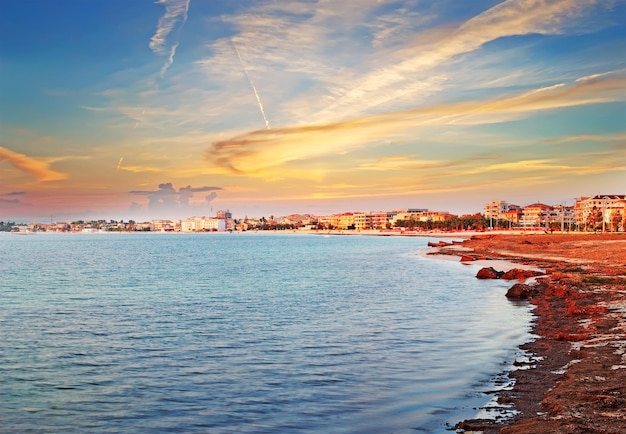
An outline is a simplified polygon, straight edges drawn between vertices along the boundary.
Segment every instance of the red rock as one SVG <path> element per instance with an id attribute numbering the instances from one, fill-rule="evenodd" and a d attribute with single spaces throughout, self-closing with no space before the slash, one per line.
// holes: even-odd
<path id="1" fill-rule="evenodd" d="M 447 243 L 441 241 L 439 242 L 430 242 L 430 241 L 426 244 L 430 247 L 443 247 L 447 245 Z"/>
<path id="2" fill-rule="evenodd" d="M 536 276 L 543 274 L 534 270 L 514 268 L 503 274 L 501 278 L 507 280 L 524 280 Z"/>
<path id="3" fill-rule="evenodd" d="M 477 273 L 476 277 L 480 279 L 498 279 L 502 276 L 503 272 L 495 270 L 493 267 L 485 267 L 481 269 Z"/>
<path id="4" fill-rule="evenodd" d="M 535 292 L 535 290 L 532 286 L 520 283 L 516 283 L 507 291 L 506 296 L 508 298 L 515 299 L 519 299 L 521 300 L 530 298 Z"/>
<path id="5" fill-rule="evenodd" d="M 460 261 L 463 262 L 470 262 L 475 260 L 476 259 L 472 256 L 462 255 Z"/>

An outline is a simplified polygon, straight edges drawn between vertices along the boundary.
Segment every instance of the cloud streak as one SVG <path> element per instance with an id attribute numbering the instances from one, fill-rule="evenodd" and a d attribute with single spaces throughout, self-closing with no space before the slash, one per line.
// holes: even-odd
<path id="1" fill-rule="evenodd" d="M 45 182 L 62 180 L 67 178 L 67 175 L 53 170 L 50 167 L 48 163 L 37 160 L 20 153 L 15 152 L 3 147 L 0 147 L 0 161 L 8 163 L 20 171 L 35 177 L 38 181 Z"/>
<path id="2" fill-rule="evenodd" d="M 465 125 L 478 125 L 509 121 L 531 116 L 541 111 L 626 100 L 626 76 L 617 76 L 587 80 L 569 85 L 560 84 L 523 93 L 484 101 L 467 101 L 423 107 L 405 111 L 364 117 L 340 122 L 318 125 L 309 125 L 256 131 L 226 140 L 214 142 L 207 153 L 207 159 L 216 165 L 236 174 L 263 176 L 272 169 L 293 161 L 340 154 L 364 147 L 391 138 L 397 137 L 415 129 L 436 126 Z"/>
<path id="3" fill-rule="evenodd" d="M 434 68 L 442 65 L 460 55 L 475 51 L 488 43 L 501 38 L 532 34 L 559 34 L 574 26 L 577 20 L 590 8 L 598 6 L 611 6 L 613 0 L 507 0 L 470 19 L 451 32 L 437 32 L 434 38 L 424 41 L 404 50 L 409 54 L 407 59 L 394 65 L 374 70 L 359 80 L 350 89 L 346 91 L 331 105 L 319 114 L 324 117 L 343 107 L 350 107 L 364 109 L 375 107 L 423 90 L 419 83 L 426 74 Z"/>
<path id="4" fill-rule="evenodd" d="M 254 84 L 251 79 L 235 42 L 232 37 L 230 40 L 238 58 L 240 64 L 247 80 L 251 87 L 253 91 L 255 96 L 261 113 L 265 123 L 267 129 L 269 130 L 270 126 L 268 120 L 266 116 L 265 111 L 258 92 Z"/>
<path id="5" fill-rule="evenodd" d="M 157 28 L 149 43 L 149 47 L 155 54 L 168 56 L 160 71 L 161 78 L 164 76 L 173 63 L 177 48 L 179 44 L 178 41 L 168 46 L 168 38 L 175 28 L 178 34 L 184 26 L 187 20 L 190 0 L 160 0 L 156 3 L 165 5 L 165 12 L 160 18 L 158 22 Z"/>

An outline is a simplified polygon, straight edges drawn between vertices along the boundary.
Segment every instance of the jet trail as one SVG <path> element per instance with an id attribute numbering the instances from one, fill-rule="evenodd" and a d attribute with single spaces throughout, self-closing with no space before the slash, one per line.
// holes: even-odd
<path id="1" fill-rule="evenodd" d="M 117 170 L 121 169 L 120 168 L 124 157 L 122 156 L 119 161 L 117 166 Z"/>
<path id="2" fill-rule="evenodd" d="M 266 127 L 269 131 L 270 126 L 267 118 L 259 95 L 256 88 L 251 79 L 248 73 L 239 51 L 236 45 L 234 40 L 232 38 L 230 39 L 236 53 L 244 73 L 253 91 L 257 100 L 261 113 L 266 125 Z"/>

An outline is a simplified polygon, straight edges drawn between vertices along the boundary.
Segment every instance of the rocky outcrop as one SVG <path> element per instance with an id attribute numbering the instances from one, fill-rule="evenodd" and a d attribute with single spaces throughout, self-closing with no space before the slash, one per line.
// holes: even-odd
<path id="1" fill-rule="evenodd" d="M 430 242 L 430 241 L 426 244 L 430 247 L 435 247 L 437 248 L 449 246 L 452 244 L 444 241 L 434 242 Z"/>
<path id="2" fill-rule="evenodd" d="M 506 272 L 496 270 L 492 267 L 486 267 L 479 270 L 476 277 L 480 279 L 493 279 L 514 280 L 518 280 L 522 281 L 532 277 L 534 277 L 545 274 L 536 270 L 514 268 Z"/>
<path id="3" fill-rule="evenodd" d="M 493 267 L 484 267 L 479 270 L 476 276 L 479 279 L 500 279 L 504 272 L 495 270 Z"/>
<path id="4" fill-rule="evenodd" d="M 545 274 L 539 271 L 527 269 L 514 268 L 509 270 L 500 277 L 505 280 L 525 280 L 529 278 L 539 276 Z"/>
<path id="5" fill-rule="evenodd" d="M 506 297 L 510 299 L 524 300 L 528 299 L 533 296 L 536 292 L 536 288 L 530 285 L 519 283 L 514 284 L 506 293 Z"/>
<path id="6" fill-rule="evenodd" d="M 519 347 L 528 354 L 531 362 L 528 369 L 512 370 L 509 375 L 515 381 L 512 389 L 499 392 L 497 402 L 505 408 L 514 407 L 519 413 L 512 418 L 466 420 L 456 425 L 457 432 L 481 431 L 485 434 L 569 433 L 626 433 L 626 320 L 623 311 L 626 301 L 626 242 L 624 235 L 586 234 L 530 235 L 532 243 L 520 235 L 472 241 L 464 245 L 474 251 L 463 254 L 477 256 L 487 251 L 492 259 L 510 260 L 514 253 L 517 262 L 546 270 L 545 277 L 537 278 L 535 283 L 529 285 L 519 282 L 506 294 L 509 298 L 525 296 L 530 289 L 529 303 L 534 306 L 532 328 L 535 338 Z"/>

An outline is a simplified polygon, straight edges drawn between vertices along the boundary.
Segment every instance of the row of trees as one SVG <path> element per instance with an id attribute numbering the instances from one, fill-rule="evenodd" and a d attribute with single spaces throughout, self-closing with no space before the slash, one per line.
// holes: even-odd
<path id="1" fill-rule="evenodd" d="M 9 232 L 13 230 L 19 226 L 16 222 L 8 222 L 0 221 L 0 232 Z"/>
<path id="2" fill-rule="evenodd" d="M 474 230 L 483 230 L 489 227 L 492 222 L 497 227 L 508 227 L 508 222 L 501 220 L 491 222 L 479 213 L 474 215 L 455 217 L 449 220 L 443 221 L 433 221 L 429 220 L 425 221 L 413 220 L 397 220 L 394 227 L 404 228 L 408 230 L 434 230 L 451 231 Z"/>
<path id="3" fill-rule="evenodd" d="M 620 209 L 612 209 L 607 222 L 603 217 L 603 210 L 594 206 L 588 215 L 584 225 L 584 230 L 591 231 L 599 231 L 599 230 L 612 232 L 623 231 L 626 226 L 626 215 L 623 215 Z"/>

